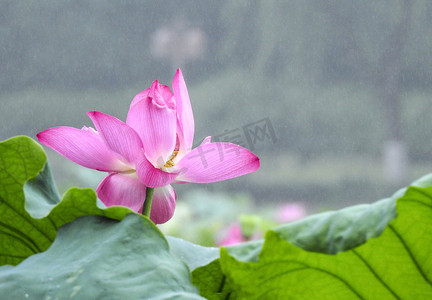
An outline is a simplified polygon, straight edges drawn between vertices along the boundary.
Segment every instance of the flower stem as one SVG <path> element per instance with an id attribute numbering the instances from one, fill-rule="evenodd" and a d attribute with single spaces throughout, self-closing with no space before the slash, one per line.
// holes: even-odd
<path id="1" fill-rule="evenodd" d="M 143 210 L 142 214 L 150 218 L 150 214 L 151 210 L 153 196 L 154 190 L 154 188 L 151 188 L 147 187 L 146 190 L 146 198 L 144 203 Z"/>

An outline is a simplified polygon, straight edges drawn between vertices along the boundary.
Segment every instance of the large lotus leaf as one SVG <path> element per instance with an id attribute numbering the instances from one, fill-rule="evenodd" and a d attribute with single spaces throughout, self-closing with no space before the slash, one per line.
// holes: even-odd
<path id="1" fill-rule="evenodd" d="M 429 189 L 410 188 L 404 197 L 398 200 L 398 217 L 390 223 L 382 235 L 384 228 L 396 216 L 395 203 L 404 193 L 402 189 L 391 198 L 368 205 L 355 206 L 344 210 L 316 215 L 302 221 L 279 227 L 268 234 L 265 242 L 257 241 L 223 249 L 221 259 L 217 259 L 216 249 L 197 246 L 178 239 L 169 239 L 171 246 L 170 254 L 185 261 L 193 271 L 193 282 L 199 287 L 201 294 L 209 299 L 241 298 L 254 299 L 273 297 L 278 298 L 327 298 L 350 299 L 356 296 L 366 299 L 377 296 L 384 298 L 404 298 L 408 295 L 422 299 L 430 297 L 431 269 L 429 255 L 431 242 L 430 229 L 430 197 L 432 193 Z M 58 248 L 53 247 L 43 254 L 31 255 L 48 249 L 55 237 L 60 226 L 72 222 L 78 217 L 93 214 L 120 220 L 130 213 L 130 209 L 118 207 L 106 209 L 98 205 L 95 193 L 88 189 L 70 189 L 61 202 L 54 186 L 44 152 L 38 144 L 26 137 L 16 137 L 0 144 L 0 264 L 17 264 L 31 256 L 17 267 L 3 266 L 1 272 L 8 272 L 7 276 L 38 257 Z M 428 176 L 415 183 L 416 187 L 432 186 L 432 177 Z M 0 287 L 10 288 L 13 281 L 8 277 L 1 282 L 9 283 Z M 144 216 L 132 215 L 140 220 L 150 223 Z M 175 293 L 182 292 L 177 289 L 172 297 L 184 297 Z M 76 287 L 70 294 L 79 295 Z M 80 222 L 81 218 L 65 228 Z M 24 292 L 26 299 L 31 295 Z M 104 221 L 115 222 L 101 217 Z M 295 273 L 301 276 L 290 276 Z"/>
<path id="2" fill-rule="evenodd" d="M 61 227 L 53 244 L 44 252 L 33 255 L 16 266 L 0 266 L 0 293 L 2 299 L 204 299 L 198 295 L 197 289 L 191 284 L 189 270 L 185 264 L 170 253 L 168 245 L 162 234 L 147 218 L 143 218 L 136 214 L 129 214 L 120 222 L 100 216 L 83 216 L 68 224 Z"/>
<path id="3" fill-rule="evenodd" d="M 280 239 L 284 240 L 301 249 L 316 252 L 331 254 L 351 249 L 361 245 L 371 238 L 377 237 L 381 234 L 388 224 L 396 215 L 396 200 L 404 195 L 406 188 L 398 191 L 390 198 L 366 205 L 358 205 L 337 211 L 321 213 L 290 224 L 280 226 L 274 229 Z M 199 287 L 201 294 L 209 299 L 225 299 L 232 291 L 221 268 L 218 257 L 212 256 L 213 260 L 210 264 L 193 269 L 193 282 Z M 262 249 L 264 241 L 260 240 L 228 247 L 226 249 L 229 254 L 238 260 L 245 262 L 257 262 Z M 422 187 L 432 186 L 432 175 L 427 175 L 412 184 L 413 186 Z"/>
<path id="4" fill-rule="evenodd" d="M 179 238 L 174 237 L 166 236 L 166 238 L 170 246 L 170 250 L 172 254 L 176 256 L 187 264 L 190 269 L 193 270 L 199 267 L 204 266 L 208 264 L 215 259 L 219 257 L 219 248 L 213 247 L 206 247 L 194 244 Z"/>
<path id="5" fill-rule="evenodd" d="M 260 253 L 258 262 L 240 262 L 222 249 L 220 262 L 222 270 L 230 287 L 231 298 L 248 299 L 432 299 L 432 188 L 410 187 L 402 198 L 397 201 L 397 217 L 390 222 L 382 234 L 353 249 L 335 254 L 328 254 L 306 251 L 284 240 L 280 234 L 271 231 L 267 234 L 262 252 Z"/>
<path id="6" fill-rule="evenodd" d="M 337 211 L 327 212 L 311 216 L 295 223 L 280 226 L 274 229 L 282 238 L 303 249 L 311 251 L 332 254 L 342 251 L 351 249 L 365 243 L 368 239 L 379 236 L 383 231 L 389 222 L 393 220 L 396 216 L 396 201 L 406 193 L 407 188 L 403 188 L 395 193 L 392 197 L 369 204 L 358 205 L 350 207 Z M 429 174 L 412 183 L 411 186 L 420 187 L 428 187 L 432 186 L 432 174 Z"/>

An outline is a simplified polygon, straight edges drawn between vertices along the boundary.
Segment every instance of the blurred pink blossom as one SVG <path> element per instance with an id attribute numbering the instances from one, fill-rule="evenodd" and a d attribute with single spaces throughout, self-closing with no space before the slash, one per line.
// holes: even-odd
<path id="1" fill-rule="evenodd" d="M 247 240 L 243 236 L 240 224 L 236 223 L 229 227 L 227 232 L 225 238 L 221 240 L 218 244 L 220 246 L 226 246 L 233 245 L 244 242 Z"/>
<path id="2" fill-rule="evenodd" d="M 304 204 L 298 202 L 294 202 L 292 203 L 288 203 L 281 206 L 278 211 L 276 215 L 276 221 L 279 223 L 285 223 L 294 221 L 298 220 L 307 216 L 307 210 Z"/>
<path id="3" fill-rule="evenodd" d="M 224 238 L 218 242 L 217 241 L 218 246 L 228 246 L 237 244 L 248 241 L 255 240 L 262 238 L 262 233 L 260 229 L 259 228 L 255 228 L 255 229 L 252 233 L 251 231 L 252 236 L 245 236 L 240 223 L 236 222 L 228 227 L 225 231 L 224 234 Z"/>

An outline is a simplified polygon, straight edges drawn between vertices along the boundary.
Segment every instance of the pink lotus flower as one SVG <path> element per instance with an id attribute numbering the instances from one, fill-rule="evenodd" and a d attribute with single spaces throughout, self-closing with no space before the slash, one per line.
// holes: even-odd
<path id="1" fill-rule="evenodd" d="M 211 143 L 208 136 L 200 146 L 192 150 L 194 131 L 194 119 L 187 89 L 181 71 L 177 70 L 173 83 L 173 94 L 168 86 L 159 84 L 157 80 L 147 89 L 138 94 L 132 101 L 125 123 L 114 117 L 94 110 L 88 114 L 96 129 L 84 127 L 80 129 L 68 127 L 56 127 L 40 132 L 37 136 L 41 143 L 51 148 L 72 161 L 85 167 L 110 173 L 100 183 L 96 192 L 103 203 L 107 206 L 126 206 L 137 212 L 142 212 L 147 187 L 154 188 L 154 192 L 150 218 L 156 224 L 164 223 L 172 217 L 175 208 L 176 194 L 170 183 L 184 183 L 188 182 L 205 183 L 224 180 L 256 171 L 260 167 L 259 158 L 245 148 L 229 143 Z"/>

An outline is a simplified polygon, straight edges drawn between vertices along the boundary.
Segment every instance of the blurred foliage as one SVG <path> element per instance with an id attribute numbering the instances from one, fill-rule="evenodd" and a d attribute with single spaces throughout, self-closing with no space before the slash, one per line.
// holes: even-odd
<path id="1" fill-rule="evenodd" d="M 238 220 L 239 215 L 247 212 L 251 213 L 256 209 L 251 198 L 246 195 L 229 195 L 221 193 L 210 193 L 202 189 L 195 189 L 197 190 L 179 196 L 174 217 L 171 221 L 165 224 L 159 225 L 162 231 L 166 234 L 183 238 L 201 245 L 210 246 L 215 246 L 219 240 L 224 239 L 225 230 L 228 225 Z"/>
<path id="2" fill-rule="evenodd" d="M 191 1 L 166 1 L 162 2 L 146 1 L 111 2 L 99 1 L 84 2 L 80 1 L 10 1 L 3 1 L 0 16 L 1 63 L 0 86 L 2 92 L 20 89 L 30 86 L 60 87 L 76 90 L 92 87 L 105 88 L 125 87 L 151 80 L 162 73 L 168 79 L 169 65 L 159 63 L 152 59 L 149 45 L 153 31 L 177 17 L 185 17 L 192 25 L 201 27 L 208 35 L 208 51 L 205 62 L 197 62 L 190 66 L 190 79 L 197 81 L 207 80 L 212 73 L 223 71 L 228 67 L 241 67 L 271 79 L 280 78 L 294 82 L 303 81 L 323 83 L 332 82 L 363 82 L 374 85 L 380 76 L 381 60 L 388 50 L 386 46 L 391 40 L 393 26 L 399 22 L 404 2 L 412 3 L 412 15 L 407 42 L 404 49 L 403 75 L 400 80 L 405 89 L 429 85 L 432 80 L 432 56 L 429 50 L 432 45 L 431 2 L 426 0 L 382 0 L 374 2 L 357 2 L 298 0 L 288 2 L 228 0 L 211 3 Z"/>
<path id="3" fill-rule="evenodd" d="M 389 134 L 384 101 L 386 78 L 391 77 L 397 91 L 403 140 L 407 145 L 412 166 L 406 182 L 426 172 L 432 155 L 432 120 L 427 116 L 431 96 L 432 72 L 432 2 L 425 0 L 409 0 L 364 2 L 296 0 L 285 2 L 272 0 L 258 1 L 230 0 L 209 2 L 185 1 L 130 1 L 126 2 L 84 1 L 1 1 L 0 18 L 0 67 L 0 138 L 4 139 L 17 134 L 35 135 L 46 128 L 62 125 L 77 127 L 92 125 L 85 113 L 92 110 L 98 110 L 125 120 L 129 104 L 132 98 L 157 78 L 163 83 L 170 84 L 174 67 L 167 61 L 158 61 L 152 56 L 150 44 L 153 33 L 162 26 L 172 26 L 178 17 L 203 30 L 207 36 L 205 59 L 188 63 L 182 66 L 189 89 L 196 120 L 196 144 L 208 135 L 217 136 L 234 129 L 241 133 L 244 126 L 268 117 L 277 137 L 277 143 L 267 140 L 254 146 L 254 150 L 262 159 L 261 171 L 246 178 L 213 185 L 215 189 L 247 190 L 259 201 L 308 200 L 315 210 L 328 208 L 330 201 L 345 206 L 348 198 L 354 202 L 380 198 L 396 187 L 383 183 L 380 157 L 384 143 Z M 52 155 L 61 191 L 72 184 L 95 187 L 97 180 L 90 180 L 77 169 Z M 410 8 L 406 34 L 401 47 L 395 76 L 389 76 L 389 67 L 398 35 L 398 26 L 403 23 L 406 7 Z M 351 195 L 343 199 L 339 196 L 347 192 Z"/>

